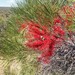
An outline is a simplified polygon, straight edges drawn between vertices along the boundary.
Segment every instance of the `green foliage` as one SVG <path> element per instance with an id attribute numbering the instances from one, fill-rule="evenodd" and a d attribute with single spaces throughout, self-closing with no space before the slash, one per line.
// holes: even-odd
<path id="1" fill-rule="evenodd" d="M 19 31 L 19 26 L 16 22 L 16 20 L 15 15 L 11 15 L 13 16 L 9 19 L 8 20 L 6 23 L 7 23 L 6 26 L 5 30 L 4 30 L 2 35 L 1 33 L 0 42 L 0 56 L 3 58 L 0 60 L 4 60 L 8 62 L 6 63 L 5 64 L 3 67 L 5 67 L 5 65 L 7 66 L 6 67 L 4 71 L 5 75 L 18 75 L 18 74 L 13 71 L 12 73 L 10 70 L 11 65 L 12 61 L 14 63 L 13 61 L 16 60 L 16 61 L 19 60 L 17 61 L 19 62 L 15 63 L 15 66 L 17 64 L 20 62 L 21 62 L 22 66 L 21 64 L 21 70 L 19 75 L 28 75 L 26 74 L 33 75 L 34 75 L 36 71 L 37 68 L 35 67 L 37 67 L 36 58 L 37 55 L 36 54 L 34 51 L 29 50 L 22 45 L 22 43 L 23 43 L 20 35 L 19 34 L 18 29 Z M 18 66 L 20 65 L 17 65 L 17 67 Z"/>
<path id="2" fill-rule="evenodd" d="M 0 23 L 2 23 L 4 21 L 2 17 L 0 17 Z"/>
<path id="3" fill-rule="evenodd" d="M 15 13 L 18 17 L 19 15 L 20 19 L 26 20 L 30 20 L 38 22 L 40 22 L 40 23 L 45 25 L 46 24 L 51 25 L 54 17 L 57 15 L 57 11 L 64 5 L 67 3 L 67 0 L 23 0 L 23 2 L 17 2 L 18 8 L 13 8 L 13 13 Z"/>
<path id="4" fill-rule="evenodd" d="M 5 74 L 6 75 L 17 75 L 19 74 L 15 74 L 14 72 L 11 73 L 10 71 L 11 63 L 15 60 L 19 61 L 17 63 L 21 62 L 21 71 L 19 75 L 31 75 L 35 75 L 35 74 L 38 64 L 36 60 L 36 56 L 39 54 L 37 54 L 33 51 L 27 48 L 26 48 L 22 45 L 23 41 L 21 38 L 22 37 L 19 33 L 18 30 L 20 26 L 20 23 L 24 21 L 30 20 L 35 21 L 42 24 L 43 25 L 47 25 L 51 26 L 53 22 L 53 18 L 56 16 L 57 16 L 58 13 L 56 12 L 60 9 L 61 9 L 62 6 L 68 3 L 67 0 L 24 0 L 20 2 L 17 2 L 18 7 L 12 7 L 11 12 L 12 10 L 11 18 L 7 20 L 9 21 L 6 22 L 6 27 L 3 33 L 0 38 L 0 56 L 1 56 L 9 63 L 6 63 L 7 65 L 4 72 Z"/>
<path id="5" fill-rule="evenodd" d="M 9 63 L 6 63 L 7 65 L 4 72 L 5 72 L 5 75 L 18 75 L 14 73 L 13 72 L 11 73 L 10 69 L 12 61 L 17 60 L 15 61 L 20 60 L 16 63 L 18 64 L 20 61 L 22 65 L 21 66 L 21 73 L 19 75 L 29 75 L 27 74 L 31 75 L 35 75 L 34 74 L 36 71 L 36 67 L 37 65 L 36 60 L 36 56 L 37 56 L 35 52 L 31 51 L 28 51 L 28 49 L 22 46 L 22 40 L 18 32 L 18 27 L 20 27 L 16 24 L 15 20 L 16 22 L 15 18 L 12 17 L 12 18 L 7 21 L 7 24 L 4 34 L 1 34 L 4 36 L 0 37 L 0 56 L 2 56 L 4 60 L 5 60 Z"/>

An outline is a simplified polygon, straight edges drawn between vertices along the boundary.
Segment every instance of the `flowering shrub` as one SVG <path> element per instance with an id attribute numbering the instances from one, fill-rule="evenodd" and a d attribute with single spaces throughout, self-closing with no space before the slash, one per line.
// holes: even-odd
<path id="1" fill-rule="evenodd" d="M 20 31 L 25 30 L 27 30 L 25 33 L 31 37 L 26 37 L 29 38 L 26 40 L 28 41 L 24 43 L 27 47 L 31 48 L 37 51 L 37 50 L 42 53 L 41 54 L 38 58 L 40 61 L 48 62 L 48 61 L 50 57 L 50 55 L 51 57 L 54 51 L 55 44 L 59 41 L 62 40 L 63 36 L 65 35 L 65 31 L 60 27 L 62 26 L 58 26 L 54 25 L 52 28 L 52 32 L 50 32 L 49 28 L 45 26 L 41 26 L 41 25 L 34 22 L 25 22 L 25 23 L 21 25 Z"/>
<path id="2" fill-rule="evenodd" d="M 62 42 L 65 38 L 66 32 L 68 30 L 66 30 L 68 26 L 69 26 L 73 23 L 73 19 L 75 14 L 74 10 L 74 6 L 63 6 L 61 11 L 60 9 L 58 12 L 59 13 L 58 16 L 53 19 L 53 23 L 51 27 L 50 28 L 47 26 L 43 26 L 40 24 L 33 21 L 27 21 L 21 25 L 20 29 L 19 30 L 20 32 L 23 31 L 23 35 L 26 39 L 27 38 L 25 43 L 24 41 L 24 45 L 36 51 L 40 52 L 40 55 L 38 56 L 38 60 L 44 62 L 44 63 L 48 63 L 50 58 L 53 54 L 55 49 L 55 45 L 58 44 L 60 43 L 58 42 Z M 62 15 L 61 13 L 62 11 Z"/>

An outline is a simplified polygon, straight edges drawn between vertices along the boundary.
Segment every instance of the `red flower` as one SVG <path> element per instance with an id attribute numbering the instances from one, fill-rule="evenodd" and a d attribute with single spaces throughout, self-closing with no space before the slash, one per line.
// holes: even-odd
<path id="1" fill-rule="evenodd" d="M 55 25 L 59 23 L 61 24 L 62 20 L 58 17 L 54 18 L 54 25 Z"/>
<path id="2" fill-rule="evenodd" d="M 57 35 L 62 36 L 65 34 L 64 30 L 59 26 L 55 26 L 53 27 L 54 31 L 54 33 L 57 37 Z"/>
<path id="3" fill-rule="evenodd" d="M 67 27 L 71 25 L 72 25 L 75 14 L 75 9 L 74 5 L 70 6 L 66 5 L 67 6 L 63 6 L 61 10 L 59 10 L 59 15 L 63 20 L 65 26 Z"/>
<path id="4" fill-rule="evenodd" d="M 29 41 L 25 43 L 26 46 L 35 50 L 37 50 L 41 53 L 41 57 L 40 55 L 39 60 L 44 62 L 48 62 L 50 58 L 53 54 L 54 50 L 54 47 L 58 39 L 58 38 L 61 39 L 60 37 L 62 36 L 64 35 L 64 32 L 60 26 L 53 26 L 53 30 L 51 33 L 48 28 L 49 27 L 39 25 L 39 24 L 33 22 L 29 22 L 25 24 L 23 24 L 22 29 L 25 29 L 26 27 L 28 35 L 32 35 L 31 36 L 27 41 Z M 58 20 L 57 22 L 59 23 Z M 59 38 L 58 35 L 60 36 Z"/>

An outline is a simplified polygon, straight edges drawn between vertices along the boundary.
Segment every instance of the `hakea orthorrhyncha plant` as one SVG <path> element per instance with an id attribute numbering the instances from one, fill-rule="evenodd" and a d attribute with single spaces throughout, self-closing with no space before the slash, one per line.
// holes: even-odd
<path id="1" fill-rule="evenodd" d="M 22 35 L 26 38 L 27 38 L 26 42 L 24 42 L 24 45 L 35 50 L 35 51 L 39 51 L 41 53 L 39 57 L 38 55 L 38 60 L 41 61 L 46 62 L 44 63 L 48 63 L 50 58 L 53 54 L 55 49 L 55 45 L 58 44 L 60 43 L 58 42 L 62 42 L 65 38 L 66 30 L 65 32 L 66 27 L 64 30 L 64 27 L 71 25 L 73 20 L 73 16 L 75 15 L 74 11 L 74 7 L 73 6 L 69 7 L 71 6 L 64 6 L 61 11 L 60 9 L 59 12 L 57 13 L 59 13 L 57 17 L 55 17 L 53 21 L 53 25 L 52 25 L 50 30 L 49 27 L 45 26 L 42 26 L 41 24 L 31 21 L 24 21 L 26 22 L 22 24 L 19 30 L 20 31 L 25 31 L 25 34 L 24 32 L 25 35 Z M 65 17 L 61 16 L 60 11 L 64 13 L 63 14 L 65 15 Z"/>
<path id="2" fill-rule="evenodd" d="M 60 27 L 62 26 L 59 26 L 53 25 L 52 30 L 52 32 L 49 30 L 47 26 L 41 26 L 41 25 L 31 21 L 30 22 L 26 22 L 23 24 L 22 25 L 20 29 L 20 31 L 25 30 L 27 30 L 25 33 L 31 37 L 27 37 L 27 42 L 24 43 L 24 45 L 26 45 L 28 47 L 33 49 L 37 51 L 37 49 L 40 53 L 41 51 L 41 54 L 38 58 L 39 60 L 44 62 L 47 63 L 49 61 L 50 55 L 51 57 L 54 51 L 54 48 L 56 43 L 63 40 L 63 36 L 65 35 L 65 31 Z M 54 22 L 55 24 L 56 19 Z M 57 23 L 59 23 L 58 20 Z M 27 35 L 23 36 L 26 37 L 26 36 Z"/>

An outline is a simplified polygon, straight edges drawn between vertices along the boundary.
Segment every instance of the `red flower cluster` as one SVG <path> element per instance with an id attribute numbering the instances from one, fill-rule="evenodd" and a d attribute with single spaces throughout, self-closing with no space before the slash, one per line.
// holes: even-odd
<path id="1" fill-rule="evenodd" d="M 49 60 L 49 59 L 52 55 L 54 51 L 54 47 L 58 40 L 62 40 L 61 39 L 65 33 L 63 29 L 62 31 L 62 28 L 59 26 L 55 26 L 54 24 L 53 29 L 51 33 L 48 28 L 49 27 L 43 26 L 34 22 L 27 22 L 23 24 L 22 25 L 20 29 L 21 30 L 22 30 L 26 29 L 27 31 L 27 35 L 28 35 L 32 36 L 26 41 L 29 41 L 25 43 L 26 46 L 35 50 L 39 50 L 37 51 L 41 52 L 41 54 L 38 58 L 39 60 L 47 63 Z M 58 23 L 61 21 L 56 21 L 55 24 L 57 22 Z"/>
<path id="2" fill-rule="evenodd" d="M 61 10 L 59 10 L 59 14 L 60 16 L 63 20 L 65 24 L 65 26 L 70 26 L 73 22 L 73 21 L 75 14 L 75 5 L 74 4 L 71 6 L 67 6 L 69 5 L 63 6 Z"/>
<path id="3" fill-rule="evenodd" d="M 60 41 L 63 41 L 61 40 L 65 38 L 63 38 L 65 34 L 65 31 L 63 30 L 63 26 L 68 26 L 72 24 L 73 20 L 73 18 L 75 14 L 74 9 L 75 11 L 75 5 L 72 6 L 74 7 L 70 6 L 65 6 L 57 13 L 59 13 L 59 17 L 54 18 L 53 20 L 54 20 L 51 32 L 50 30 L 47 26 L 43 26 L 37 23 L 33 22 L 32 21 L 23 23 L 20 28 L 19 31 L 26 30 L 24 37 L 26 38 L 27 36 L 27 42 L 24 43 L 25 46 L 26 44 L 26 46 L 35 50 L 37 50 L 42 54 L 38 57 L 39 61 L 42 61 L 47 63 L 52 55 L 53 55 L 55 49 L 54 49 L 56 44 Z"/>

